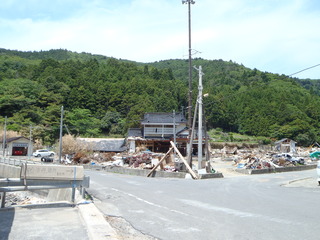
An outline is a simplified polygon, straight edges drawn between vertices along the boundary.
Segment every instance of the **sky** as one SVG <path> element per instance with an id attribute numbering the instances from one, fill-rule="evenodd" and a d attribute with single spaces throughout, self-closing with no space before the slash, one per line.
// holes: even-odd
<path id="1" fill-rule="evenodd" d="M 34 51 L 57 49 L 66 49 L 71 51 L 105 55 L 111 57 L 131 60 L 145 63 L 171 59 L 188 59 L 188 5 L 179 0 L 1 0 L 0 9 L 0 47 L 13 50 Z M 252 69 L 255 68 L 261 71 L 289 75 L 310 67 L 320 64 L 320 0 L 194 0 L 196 4 L 191 4 L 191 33 L 193 58 L 201 58 L 210 60 L 221 59 L 227 61 L 232 61 Z M 292 76 L 300 78 L 320 79 L 320 65 Z"/>

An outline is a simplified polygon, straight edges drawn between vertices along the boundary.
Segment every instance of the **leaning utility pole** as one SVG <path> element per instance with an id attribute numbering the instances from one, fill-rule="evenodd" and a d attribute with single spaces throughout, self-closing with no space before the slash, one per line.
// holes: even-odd
<path id="1" fill-rule="evenodd" d="M 196 2 L 192 0 L 182 0 L 182 4 L 188 4 L 188 33 L 189 47 L 188 51 L 189 53 L 189 85 L 188 104 L 188 117 L 189 137 L 189 145 L 193 143 L 190 142 L 191 137 L 192 115 L 192 65 L 191 50 L 192 52 L 191 45 L 191 4 L 193 4 Z M 191 151 L 187 153 L 187 154 L 191 156 L 192 152 L 192 146 L 186 149 L 190 149 L 191 149 Z M 192 166 L 192 157 L 188 158 L 190 159 L 189 165 Z"/>
<path id="2" fill-rule="evenodd" d="M 202 98 L 203 87 L 202 84 L 202 76 L 204 75 L 202 71 L 202 67 L 200 65 L 199 68 L 195 68 L 199 73 L 199 84 L 198 88 L 199 92 L 198 95 L 198 99 L 197 99 L 199 107 L 198 118 L 198 169 L 201 169 L 202 156 L 203 138 L 202 133 L 203 133 L 202 129 L 203 121 L 203 116 L 202 103 L 203 105 Z"/>

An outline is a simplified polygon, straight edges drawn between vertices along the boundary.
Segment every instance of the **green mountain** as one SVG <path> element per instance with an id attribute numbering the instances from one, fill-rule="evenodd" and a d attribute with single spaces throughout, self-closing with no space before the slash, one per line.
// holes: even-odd
<path id="1" fill-rule="evenodd" d="M 115 134 L 125 134 L 129 127 L 136 127 L 145 112 L 165 112 L 180 111 L 187 106 L 188 80 L 188 61 L 179 59 L 162 61 L 151 63 L 140 63 L 84 53 L 77 53 L 61 49 L 37 52 L 25 52 L 0 49 L 0 118 L 8 117 L 8 129 L 27 132 L 32 124 L 35 136 L 47 143 L 52 143 L 57 139 L 59 132 L 60 109 L 63 104 L 65 111 L 65 123 L 73 134 L 85 136 L 97 136 Z M 305 146 L 319 140 L 318 134 L 320 112 L 319 81 L 301 80 L 248 68 L 230 61 L 197 59 L 193 59 L 193 65 L 201 65 L 205 74 L 203 78 L 204 93 L 208 93 L 208 97 L 204 98 L 204 108 L 208 128 L 220 128 L 224 130 L 258 136 L 264 136 L 278 139 L 285 137 L 292 138 Z M 193 102 L 195 103 L 197 96 L 198 73 L 193 69 Z"/>

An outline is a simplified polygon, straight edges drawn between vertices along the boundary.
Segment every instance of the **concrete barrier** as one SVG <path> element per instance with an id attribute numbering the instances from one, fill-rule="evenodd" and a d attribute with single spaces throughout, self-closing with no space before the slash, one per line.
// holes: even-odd
<path id="1" fill-rule="evenodd" d="M 84 170 L 82 166 L 68 166 L 48 165 L 22 165 L 21 168 L 21 179 L 41 179 L 62 180 L 82 180 L 84 177 Z"/>
<path id="2" fill-rule="evenodd" d="M 131 175 L 142 176 L 146 177 L 147 175 L 151 170 L 145 169 L 138 169 L 128 168 L 115 166 L 111 166 L 91 165 L 84 165 L 82 166 L 86 169 L 110 172 L 115 173 Z M 186 178 L 186 172 L 174 172 L 158 171 L 154 171 L 151 176 L 152 177 L 174 178 Z M 199 177 L 201 179 L 217 178 L 221 178 L 223 177 L 222 173 L 212 173 L 208 174 L 200 174 Z"/>
<path id="3" fill-rule="evenodd" d="M 10 178 L 33 179 L 40 179 L 63 180 L 82 180 L 84 177 L 84 171 L 83 166 L 69 166 L 47 165 L 37 165 L 33 164 L 29 165 L 16 166 L 0 163 L 0 177 L 5 178 Z"/>
<path id="4" fill-rule="evenodd" d="M 296 171 L 300 171 L 314 169 L 318 166 L 315 164 L 311 164 L 313 165 L 304 165 L 289 167 L 277 168 L 259 169 L 236 169 L 235 171 L 239 173 L 246 174 L 250 174 L 248 175 L 255 174 L 261 174 L 274 173 L 285 172 Z"/>
<path id="5" fill-rule="evenodd" d="M 10 165 L 0 163 L 0 177 L 3 178 L 20 178 L 20 175 L 21 167 L 12 166 Z"/>
<path id="6" fill-rule="evenodd" d="M 135 169 L 122 167 L 114 166 L 110 166 L 92 165 L 84 165 L 82 166 L 86 169 L 95 170 L 102 170 L 108 172 L 123 174 L 131 175 L 142 176 L 146 177 L 150 170 L 144 169 Z M 155 177 L 164 177 L 181 178 L 185 178 L 186 173 L 184 172 L 172 172 L 158 171 L 154 171 L 152 175 L 150 176 Z"/>

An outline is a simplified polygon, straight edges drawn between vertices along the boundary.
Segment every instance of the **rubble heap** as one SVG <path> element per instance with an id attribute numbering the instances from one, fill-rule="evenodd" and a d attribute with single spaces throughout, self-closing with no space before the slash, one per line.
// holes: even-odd
<path id="1" fill-rule="evenodd" d="M 307 164 L 303 157 L 299 157 L 288 153 L 277 153 L 265 150 L 257 149 L 238 149 L 234 147 L 232 149 L 225 147 L 219 151 L 212 152 L 216 157 L 220 152 L 220 157 L 225 159 L 234 161 L 234 165 L 238 168 L 253 169 L 260 169 L 277 168 L 294 166 Z"/>

